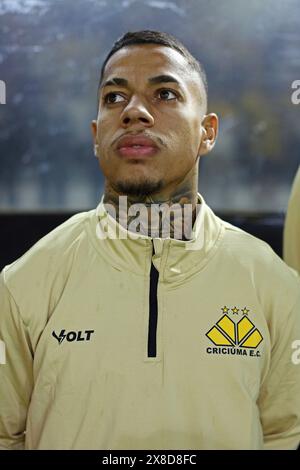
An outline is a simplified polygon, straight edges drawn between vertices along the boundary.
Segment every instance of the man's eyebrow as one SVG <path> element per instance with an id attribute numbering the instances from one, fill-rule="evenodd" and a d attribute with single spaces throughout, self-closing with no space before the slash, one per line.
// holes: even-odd
<path id="1" fill-rule="evenodd" d="M 108 86 L 119 86 L 124 87 L 128 86 L 128 82 L 126 79 L 117 77 L 113 77 L 112 79 L 106 81 L 101 85 L 100 89 L 105 87 Z"/>
<path id="2" fill-rule="evenodd" d="M 152 77 L 148 79 L 148 82 L 152 84 L 165 83 L 173 82 L 180 86 L 180 83 L 174 76 L 170 75 L 157 75 L 159 76 Z"/>
<path id="3" fill-rule="evenodd" d="M 170 75 L 160 75 L 149 78 L 148 81 L 151 84 L 168 83 L 172 82 L 175 83 L 180 86 L 180 83 L 174 76 Z M 115 86 L 128 87 L 128 82 L 126 79 L 118 77 L 114 77 L 104 82 L 100 88 L 103 88 L 107 86 Z"/>

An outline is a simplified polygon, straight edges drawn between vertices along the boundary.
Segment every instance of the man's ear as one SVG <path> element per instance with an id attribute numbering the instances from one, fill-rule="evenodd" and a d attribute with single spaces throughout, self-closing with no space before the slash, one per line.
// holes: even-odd
<path id="1" fill-rule="evenodd" d="M 218 117 L 214 112 L 209 114 L 205 115 L 201 123 L 202 137 L 198 153 L 199 156 L 204 155 L 210 152 L 213 148 L 215 144 L 218 133 Z"/>
<path id="2" fill-rule="evenodd" d="M 98 157 L 98 149 L 99 147 L 97 135 L 97 122 L 96 120 L 92 120 L 91 124 L 91 128 L 94 144 L 94 154 L 97 159 Z"/>

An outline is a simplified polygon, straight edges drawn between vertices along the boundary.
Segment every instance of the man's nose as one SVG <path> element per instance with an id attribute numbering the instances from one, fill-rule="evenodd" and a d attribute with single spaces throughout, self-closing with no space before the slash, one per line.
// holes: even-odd
<path id="1" fill-rule="evenodd" d="M 148 110 L 141 100 L 136 97 L 131 99 L 127 106 L 124 109 L 121 115 L 121 123 L 123 127 L 128 127 L 135 123 L 143 123 L 147 127 L 151 127 L 154 123 L 154 119 L 152 115 Z"/>

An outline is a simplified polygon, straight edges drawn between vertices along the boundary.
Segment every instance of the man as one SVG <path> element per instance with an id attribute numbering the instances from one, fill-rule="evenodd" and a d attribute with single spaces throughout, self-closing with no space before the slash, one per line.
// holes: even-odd
<path id="1" fill-rule="evenodd" d="M 0 311 L 1 338 L 6 348 L 6 361 L 1 367 L 0 441 L 2 448 L 59 449 L 296 449 L 300 439 L 300 375 L 295 346 L 300 336 L 300 284 L 297 278 L 266 244 L 216 217 L 197 191 L 199 157 L 214 147 L 218 128 L 218 116 L 207 112 L 207 87 L 202 67 L 175 37 L 156 31 L 139 31 L 127 34 L 117 41 L 104 62 L 100 79 L 98 117 L 92 124 L 95 152 L 105 177 L 105 192 L 97 210 L 77 214 L 42 239 L 21 258 L 4 269 L 1 276 Z M 167 227 L 168 213 L 160 207 L 174 208 Z M 185 206 L 191 209 L 182 219 Z"/>
<path id="2" fill-rule="evenodd" d="M 300 166 L 295 178 L 292 190 L 288 207 L 284 230 L 284 259 L 287 263 L 289 265 L 300 273 Z"/>

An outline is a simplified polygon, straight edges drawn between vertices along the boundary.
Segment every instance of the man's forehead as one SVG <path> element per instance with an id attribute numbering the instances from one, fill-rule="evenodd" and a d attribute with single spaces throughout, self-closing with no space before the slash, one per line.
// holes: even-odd
<path id="1" fill-rule="evenodd" d="M 106 78 L 111 74 L 129 69 L 132 71 L 136 69 L 140 72 L 144 69 L 151 68 L 152 72 L 157 72 L 157 74 L 169 72 L 173 74 L 176 74 L 183 79 L 187 79 L 191 76 L 187 71 L 187 61 L 179 52 L 169 47 L 152 44 L 142 44 L 140 45 L 133 45 L 122 48 L 112 55 L 107 63 L 105 69 L 104 77 Z"/>

